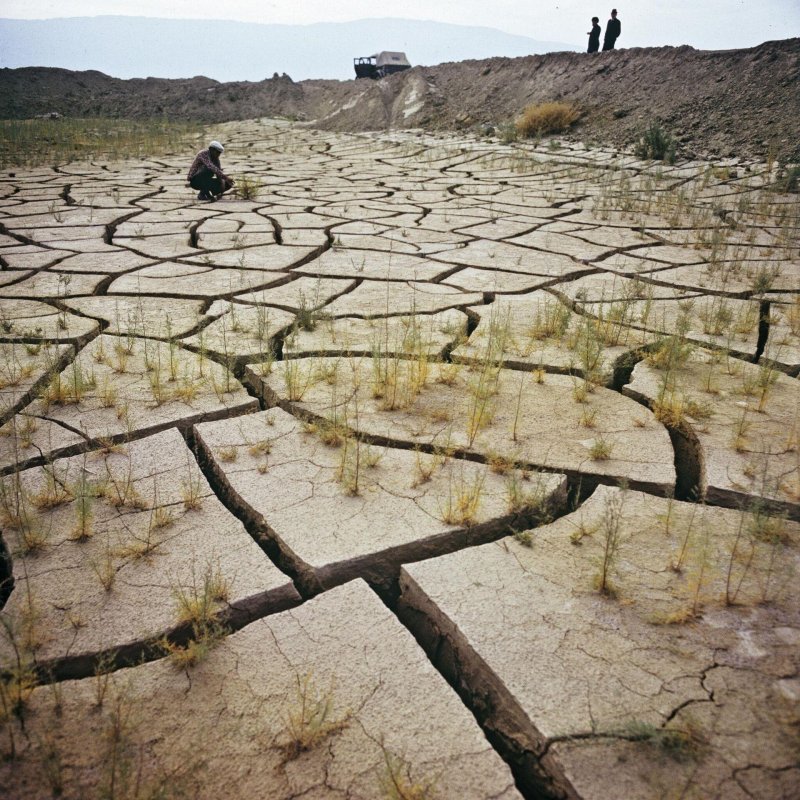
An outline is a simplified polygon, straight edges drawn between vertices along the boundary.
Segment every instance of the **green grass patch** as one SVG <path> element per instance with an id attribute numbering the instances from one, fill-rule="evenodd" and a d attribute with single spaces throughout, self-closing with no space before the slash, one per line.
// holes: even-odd
<path id="1" fill-rule="evenodd" d="M 107 159 L 111 160 L 186 153 L 201 147 L 204 142 L 204 129 L 199 123 L 161 120 L 135 120 L 100 118 L 62 118 L 56 119 L 0 120 L 0 168 L 61 165 L 73 161 L 92 159 Z"/>

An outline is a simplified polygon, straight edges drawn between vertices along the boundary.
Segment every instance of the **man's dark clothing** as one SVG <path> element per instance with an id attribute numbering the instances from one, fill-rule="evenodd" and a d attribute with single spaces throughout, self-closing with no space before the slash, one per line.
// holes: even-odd
<path id="1" fill-rule="evenodd" d="M 611 18 L 607 24 L 604 36 L 603 51 L 612 50 L 614 49 L 616 39 L 621 35 L 621 23 L 619 19 L 615 18 Z"/>
<path id="2" fill-rule="evenodd" d="M 203 170 L 207 170 L 216 175 L 222 180 L 225 176 L 221 169 L 218 156 L 216 156 L 216 150 L 212 153 L 211 149 L 206 149 L 197 153 L 188 172 L 187 180 L 191 181 L 194 176 Z"/>
<path id="3" fill-rule="evenodd" d="M 196 156 L 189 170 L 187 178 L 191 186 L 198 191 L 217 196 L 230 187 L 230 181 L 221 169 L 216 151 L 212 152 L 210 148 L 199 152 Z"/>
<path id="4" fill-rule="evenodd" d="M 198 172 L 188 181 L 192 188 L 201 192 L 212 195 L 220 195 L 227 187 L 227 182 L 221 179 L 210 170 L 203 168 Z"/>
<path id="5" fill-rule="evenodd" d="M 593 24 L 591 32 L 589 34 L 588 48 L 587 53 L 593 53 L 599 51 L 599 46 L 601 27 L 597 24 Z"/>

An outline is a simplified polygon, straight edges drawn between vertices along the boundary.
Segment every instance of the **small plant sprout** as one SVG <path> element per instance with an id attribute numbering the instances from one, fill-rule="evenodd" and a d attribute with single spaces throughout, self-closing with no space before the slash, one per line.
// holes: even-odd
<path id="1" fill-rule="evenodd" d="M 411 766 L 406 759 L 390 752 L 385 746 L 381 744 L 384 760 L 384 771 L 380 778 L 381 800 L 437 800 L 437 794 L 435 790 L 436 780 L 428 778 L 414 779 Z"/>
<path id="2" fill-rule="evenodd" d="M 349 725 L 351 714 L 349 710 L 335 714 L 334 688 L 332 683 L 327 690 L 319 689 L 310 672 L 296 677 L 295 702 L 285 715 L 287 741 L 284 747 L 286 758 L 291 760 L 321 744 L 327 738 L 341 731 Z"/>
<path id="3" fill-rule="evenodd" d="M 689 585 L 692 589 L 692 602 L 690 618 L 696 618 L 699 614 L 705 599 L 703 592 L 707 577 L 707 573 L 709 569 L 710 549 L 710 536 L 707 524 L 702 530 L 702 534 L 697 555 L 697 560 L 690 577 Z"/>
<path id="4" fill-rule="evenodd" d="M 34 505 L 39 509 L 52 509 L 71 501 L 74 497 L 72 490 L 67 480 L 69 467 L 60 474 L 54 463 L 43 467 L 46 486 L 32 497 Z"/>
<path id="5" fill-rule="evenodd" d="M 683 569 L 688 552 L 689 545 L 691 540 L 694 522 L 698 506 L 693 503 L 691 512 L 683 534 L 677 558 L 673 563 L 671 567 L 673 571 L 680 573 Z"/>
<path id="6" fill-rule="evenodd" d="M 456 525 L 469 526 L 475 521 L 481 500 L 486 473 L 482 470 L 475 470 L 470 478 L 466 473 L 470 470 L 465 470 L 464 463 L 460 462 L 458 468 L 458 476 L 454 477 L 455 467 L 454 463 L 448 473 L 448 493 L 443 508 L 440 503 L 440 517 L 447 525 Z"/>
<path id="7" fill-rule="evenodd" d="M 585 537 L 591 536 L 601 528 L 601 523 L 598 522 L 593 524 L 588 522 L 584 517 L 581 511 L 580 520 L 578 523 L 573 523 L 575 528 L 570 535 L 570 543 L 576 546 L 581 546 Z"/>
<path id="8" fill-rule="evenodd" d="M 114 666 L 114 656 L 113 652 L 108 652 L 101 655 L 97 660 L 94 673 L 94 684 L 95 706 L 101 709 L 105 701 L 111 679 Z"/>
<path id="9" fill-rule="evenodd" d="M 10 661 L 4 665 L 5 674 L 0 682 L 0 732 L 4 729 L 8 732 L 9 742 L 8 755 L 13 759 L 16 754 L 16 739 L 15 734 L 16 726 L 7 723 L 14 719 L 24 720 L 27 704 L 36 685 L 36 678 L 33 668 L 34 652 L 31 647 L 30 636 L 26 629 L 26 620 L 14 619 L 4 613 L 0 618 L 0 638 L 10 651 Z"/>
<path id="10" fill-rule="evenodd" d="M 748 444 L 747 437 L 751 427 L 751 423 L 747 417 L 749 405 L 745 402 L 741 404 L 742 412 L 735 421 L 733 427 L 733 432 L 731 444 L 736 452 L 745 452 L 748 448 Z"/>
<path id="11" fill-rule="evenodd" d="M 624 738 L 636 742 L 643 742 L 656 749 L 664 755 L 676 761 L 681 762 L 698 758 L 705 744 L 705 739 L 695 725 L 690 723 L 681 728 L 677 727 L 659 727 L 647 722 L 632 719 L 619 733 L 620 738 Z"/>
<path id="12" fill-rule="evenodd" d="M 666 494 L 667 506 L 666 514 L 660 516 L 659 518 L 662 522 L 664 526 L 664 531 L 665 535 L 669 536 L 671 531 L 671 525 L 673 513 L 675 505 L 675 492 L 673 487 L 669 487 Z"/>
<path id="13" fill-rule="evenodd" d="M 725 599 L 726 605 L 735 605 L 742 585 L 752 566 L 756 551 L 755 543 L 747 534 L 745 523 L 746 513 L 742 508 L 736 533 L 729 557 L 726 573 L 726 584 Z M 742 553 L 743 547 L 747 547 L 747 553 Z M 738 580 L 736 575 L 737 567 L 739 571 Z"/>
<path id="14" fill-rule="evenodd" d="M 515 407 L 514 421 L 512 427 L 512 440 L 516 442 L 518 438 L 518 427 L 521 410 L 523 394 L 526 382 L 527 382 L 527 373 L 523 372 L 520 372 L 520 378 Z M 544 381 L 539 381 L 537 376 L 537 383 L 541 383 Z"/>
<path id="15" fill-rule="evenodd" d="M 544 519 L 544 513 L 547 496 L 543 473 L 535 473 L 537 480 L 533 480 L 524 473 L 515 469 L 508 473 L 506 477 L 506 490 L 508 509 L 510 513 L 518 513 L 522 512 L 535 513 Z"/>
<path id="16" fill-rule="evenodd" d="M 597 589 L 603 594 L 612 596 L 616 593 L 611 583 L 611 576 L 615 568 L 622 536 L 623 509 L 626 496 L 626 487 L 622 486 L 619 491 L 606 496 L 604 503 L 604 515 L 601 529 L 602 537 L 602 551 L 599 574 L 597 580 Z"/>
<path id="17" fill-rule="evenodd" d="M 238 457 L 238 448 L 234 445 L 230 445 L 219 448 L 218 452 L 219 454 L 220 460 L 226 463 L 232 463 L 236 461 Z"/>
<path id="18" fill-rule="evenodd" d="M 748 512 L 747 527 L 749 535 L 755 540 L 761 542 L 783 541 L 785 537 L 786 513 L 771 513 L 766 503 L 759 497 L 749 504 Z"/>
<path id="19" fill-rule="evenodd" d="M 24 554 L 31 554 L 41 551 L 49 541 L 49 533 L 45 529 L 39 516 L 33 507 L 34 504 L 21 480 L 19 472 L 9 476 L 0 478 L 0 520 L 7 527 L 18 532 L 21 549 Z"/>
<path id="20" fill-rule="evenodd" d="M 106 461 L 103 485 L 103 494 L 106 500 L 114 507 L 128 507 L 142 510 L 147 508 L 147 504 L 136 489 L 132 463 L 129 458 L 124 473 L 120 475 L 111 469 L 108 461 Z"/>
<path id="21" fill-rule="evenodd" d="M 51 731 L 41 736 L 34 736 L 38 749 L 41 767 L 47 784 L 54 798 L 62 795 L 64 790 L 64 779 L 62 757 L 57 745 L 55 736 Z M 56 717 L 60 716 L 62 711 L 60 694 L 61 690 L 60 684 L 54 683 L 49 685 L 54 693 L 54 710 Z"/>
<path id="22" fill-rule="evenodd" d="M 433 475 L 436 471 L 444 462 L 444 457 L 433 454 L 425 454 L 419 448 L 415 448 L 415 476 L 411 487 L 415 488 L 430 481 Z"/>
<path id="23" fill-rule="evenodd" d="M 146 533 L 144 537 L 134 534 L 132 542 L 121 548 L 118 554 L 122 557 L 128 557 L 136 559 L 149 558 L 153 552 L 157 550 L 159 543 L 154 536 L 155 531 L 170 526 L 174 521 L 173 512 L 171 508 L 160 503 L 157 479 L 154 474 L 153 479 L 153 499 L 150 509 Z"/>
<path id="24" fill-rule="evenodd" d="M 185 511 L 198 510 L 201 508 L 203 500 L 202 494 L 203 488 L 203 481 L 197 469 L 193 467 L 190 457 L 187 452 L 187 471 L 186 476 L 182 481 L 182 497 Z"/>
<path id="25" fill-rule="evenodd" d="M 179 645 L 166 640 L 162 644 L 176 667 L 185 668 L 193 666 L 203 660 L 225 635 L 225 631 L 217 619 L 218 611 L 230 600 L 231 582 L 222 574 L 219 564 L 208 562 L 200 579 L 193 566 L 191 584 L 187 586 L 177 585 L 172 589 L 176 605 L 177 621 L 190 625 L 191 635 L 185 645 Z"/>
<path id="26" fill-rule="evenodd" d="M 360 480 L 362 468 L 361 458 L 363 445 L 357 437 L 350 435 L 345 435 L 342 440 L 340 448 L 339 465 L 336 471 L 336 479 L 342 486 L 347 494 L 351 496 L 358 496 L 360 492 Z"/>
<path id="27" fill-rule="evenodd" d="M 469 400 L 467 416 L 467 434 L 470 448 L 472 446 L 480 430 L 488 426 L 494 415 L 494 397 L 498 393 L 500 374 L 500 368 L 485 363 L 480 370 L 477 378 L 470 382 L 468 386 Z"/>
<path id="28" fill-rule="evenodd" d="M 105 408 L 115 408 L 118 398 L 118 392 L 113 382 L 108 375 L 104 375 L 98 394 L 101 404 Z"/>
<path id="29" fill-rule="evenodd" d="M 592 460 L 599 461 L 609 460 L 613 449 L 613 444 L 606 440 L 602 434 L 598 434 L 592 443 L 589 449 L 589 454 Z"/>
<path id="30" fill-rule="evenodd" d="M 90 565 L 97 578 L 106 592 L 112 591 L 115 581 L 117 570 L 114 560 L 114 556 L 109 539 L 107 536 L 104 548 L 100 556 L 94 558 L 90 561 Z"/>
<path id="31" fill-rule="evenodd" d="M 150 526 L 151 530 L 154 530 L 168 527 L 173 524 L 175 520 L 172 509 L 166 505 L 156 504 L 151 511 Z"/>
<path id="32" fill-rule="evenodd" d="M 771 362 L 764 360 L 759 368 L 757 383 L 759 391 L 758 413 L 765 413 L 768 398 L 771 388 L 778 381 L 778 372 L 775 366 Z"/>
<path id="33" fill-rule="evenodd" d="M 79 478 L 74 491 L 75 498 L 74 502 L 76 514 L 76 523 L 68 537 L 72 541 L 84 542 L 93 536 L 92 523 L 93 516 L 92 507 L 95 491 L 88 479 L 88 475 L 85 465 L 80 470 Z"/>
<path id="34" fill-rule="evenodd" d="M 238 178 L 236 185 L 236 192 L 242 200 L 251 201 L 256 199 L 262 188 L 261 183 L 256 178 L 246 175 Z"/>
<path id="35" fill-rule="evenodd" d="M 283 366 L 283 371 L 284 381 L 288 399 L 293 402 L 302 400 L 305 394 L 313 384 L 314 380 L 315 372 L 313 368 L 313 358 L 308 365 L 305 360 L 291 358 L 284 361 Z"/>
<path id="36" fill-rule="evenodd" d="M 580 425 L 590 429 L 595 427 L 597 415 L 597 409 L 587 404 L 583 406 L 580 421 Z"/>
<path id="37" fill-rule="evenodd" d="M 566 333 L 572 314 L 570 309 L 557 300 L 547 300 L 543 303 L 538 303 L 535 315 L 526 333 L 531 340 L 561 339 Z"/>

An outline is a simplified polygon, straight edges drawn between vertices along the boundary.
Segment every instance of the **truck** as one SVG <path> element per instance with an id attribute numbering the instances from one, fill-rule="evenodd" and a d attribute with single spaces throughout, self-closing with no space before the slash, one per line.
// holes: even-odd
<path id="1" fill-rule="evenodd" d="M 382 51 L 376 54 L 354 58 L 354 67 L 357 79 L 362 78 L 379 79 L 393 73 L 403 71 L 411 67 L 405 53 L 393 51 Z"/>

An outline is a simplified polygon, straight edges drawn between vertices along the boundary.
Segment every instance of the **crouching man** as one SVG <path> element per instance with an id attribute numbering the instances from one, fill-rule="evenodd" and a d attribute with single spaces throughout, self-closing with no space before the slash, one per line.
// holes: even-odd
<path id="1" fill-rule="evenodd" d="M 196 156 L 189 170 L 187 178 L 192 188 L 199 191 L 197 200 L 215 201 L 236 183 L 222 171 L 220 163 L 220 156 L 224 151 L 223 145 L 215 140 L 210 142 L 208 149 L 200 151 Z"/>

